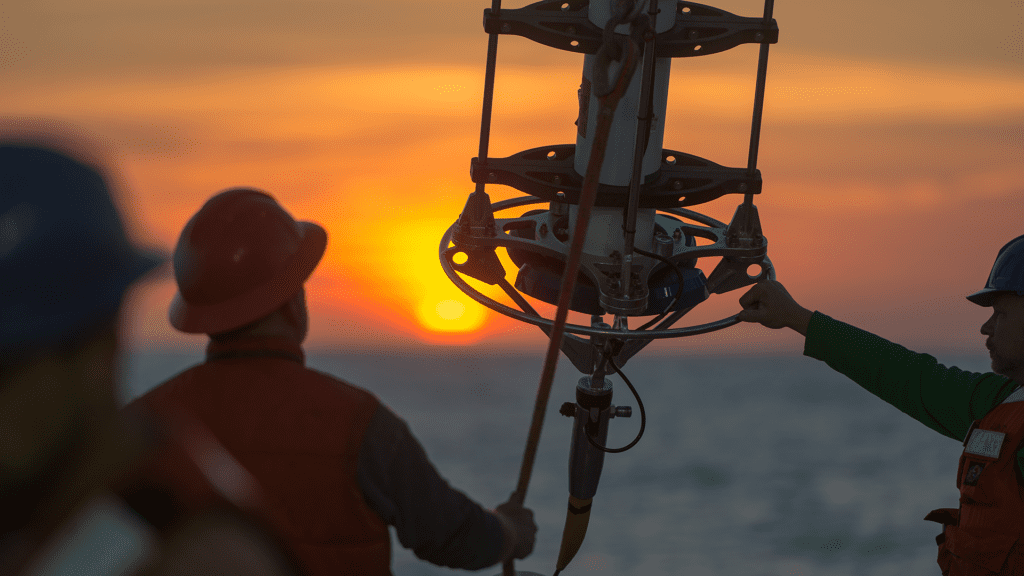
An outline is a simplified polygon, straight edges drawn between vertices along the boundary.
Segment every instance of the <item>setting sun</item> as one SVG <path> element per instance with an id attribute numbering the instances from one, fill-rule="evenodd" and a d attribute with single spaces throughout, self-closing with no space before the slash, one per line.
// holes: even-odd
<path id="1" fill-rule="evenodd" d="M 471 301 L 468 305 L 457 299 L 449 298 L 424 298 L 416 310 L 416 318 L 423 327 L 434 332 L 465 333 L 474 331 L 483 325 L 485 318 L 483 307 Z"/>
<path id="2" fill-rule="evenodd" d="M 438 258 L 438 244 L 445 231 L 458 215 L 464 197 L 456 187 L 438 184 L 423 187 L 437 193 L 430 196 L 452 200 L 420 208 L 414 216 L 403 221 L 398 233 L 379 235 L 374 233 L 376 221 L 337 223 L 327 222 L 328 227 L 355 234 L 338 242 L 350 248 L 344 254 L 361 262 L 360 267 L 373 274 L 377 283 L 388 286 L 388 290 L 373 294 L 370 298 L 386 300 L 387 305 L 410 323 L 409 329 L 425 342 L 462 343 L 479 337 L 490 316 L 486 308 L 463 293 L 445 275 Z M 356 244 L 360 239 L 373 239 L 361 245 Z"/>
<path id="3" fill-rule="evenodd" d="M 440 317 L 446 320 L 454 320 L 462 317 L 465 311 L 465 306 L 457 301 L 448 299 L 450 300 L 444 300 L 438 303 L 435 309 Z"/>

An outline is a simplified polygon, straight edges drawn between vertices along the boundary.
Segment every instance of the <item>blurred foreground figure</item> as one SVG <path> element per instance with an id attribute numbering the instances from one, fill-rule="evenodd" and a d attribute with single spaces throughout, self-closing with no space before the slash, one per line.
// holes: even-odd
<path id="1" fill-rule="evenodd" d="M 965 444 L 955 483 L 961 494 L 959 507 L 934 510 L 924 518 L 943 524 L 943 531 L 936 539 L 939 546 L 938 561 L 944 576 L 1024 575 L 1024 391 L 1024 299 L 1024 236 L 1017 237 L 1000 249 L 984 289 L 967 297 L 974 304 L 994 308 L 991 316 L 981 327 L 991 359 L 992 373 L 974 373 L 939 365 L 934 357 L 918 353 L 799 305 L 778 281 L 759 282 L 741 297 L 740 319 L 773 328 L 789 327 L 806 336 L 804 354 L 822 361 L 897 408 L 936 431 Z"/>
<path id="2" fill-rule="evenodd" d="M 132 283 L 164 260 L 130 245 L 102 174 L 79 154 L 67 151 L 65 133 L 59 140 L 23 130 L 8 134 L 0 130 L 0 575 L 40 575 L 189 574 L 291 575 L 297 573 L 275 541 L 237 508 L 255 501 L 254 485 L 245 485 L 245 472 L 223 461 L 216 472 L 220 487 L 194 458 L 215 455 L 216 447 L 197 425 L 173 419 L 176 430 L 152 439 L 136 434 L 120 416 L 116 403 L 119 310 L 125 292 Z"/>
<path id="3" fill-rule="evenodd" d="M 205 424 L 266 490 L 280 528 L 291 548 L 312 574 L 390 575 L 390 525 L 394 526 L 401 544 L 423 559 L 439 565 L 474 570 L 514 557 L 523 559 L 532 551 L 536 529 L 531 511 L 508 502 L 489 512 L 442 480 L 404 422 L 367 391 L 305 367 L 302 346 L 309 325 L 303 284 L 318 264 L 326 248 L 327 234 L 317 223 L 295 221 L 272 197 L 254 189 L 230 189 L 211 198 L 184 228 L 174 253 L 174 268 L 179 290 L 170 307 L 171 325 L 184 332 L 210 334 L 206 360 L 156 388 L 131 405 L 158 409 L 174 405 L 185 407 Z"/>

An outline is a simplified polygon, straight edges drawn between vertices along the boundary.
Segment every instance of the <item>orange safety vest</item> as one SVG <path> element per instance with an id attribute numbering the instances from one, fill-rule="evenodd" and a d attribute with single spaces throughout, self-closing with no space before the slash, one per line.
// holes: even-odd
<path id="1" fill-rule="evenodd" d="M 939 509 L 933 511 L 924 519 L 944 523 L 944 530 L 936 539 L 939 545 L 938 562 L 944 576 L 1024 575 L 1024 494 L 1019 476 L 1016 454 L 1024 439 L 1024 389 L 1020 389 L 971 426 L 967 434 L 958 470 L 957 486 L 961 494 L 959 509 Z"/>
<path id="2" fill-rule="evenodd" d="M 274 527 L 310 575 L 331 574 L 390 575 L 390 537 L 386 524 L 365 502 L 356 479 L 359 450 L 367 427 L 379 401 L 370 393 L 303 366 L 303 351 L 296 345 L 276 339 L 254 339 L 225 346 L 212 341 L 207 351 L 207 362 L 194 367 L 169 380 L 132 403 L 159 412 L 163 407 L 183 408 L 208 427 L 233 457 L 257 479 L 263 491 Z"/>

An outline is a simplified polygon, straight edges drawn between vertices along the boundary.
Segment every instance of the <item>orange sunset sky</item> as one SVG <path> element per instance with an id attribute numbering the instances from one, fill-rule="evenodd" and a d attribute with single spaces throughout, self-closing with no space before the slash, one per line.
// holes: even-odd
<path id="1" fill-rule="evenodd" d="M 421 1 L 36 0 L 0 3 L 0 114 L 57 118 L 79 125 L 109 143 L 126 190 L 120 199 L 135 239 L 170 252 L 185 221 L 214 193 L 230 186 L 254 186 L 272 193 L 295 217 L 320 222 L 330 234 L 327 254 L 307 286 L 312 322 L 309 345 L 314 348 L 404 350 L 438 345 L 542 350 L 544 333 L 484 309 L 449 284 L 437 261 L 437 244 L 473 189 L 467 169 L 477 147 L 487 37 L 480 22 L 489 1 Z M 777 274 L 801 303 L 918 349 L 982 353 L 978 328 L 987 315 L 962 297 L 983 285 L 997 249 L 1024 229 L 1024 2 L 1003 0 L 981 3 L 911 0 L 865 0 L 855 4 L 817 0 L 777 0 L 775 10 L 781 37 L 770 53 L 759 164 L 765 184 L 757 203 Z M 748 45 L 717 55 L 673 61 L 664 145 L 731 166 L 745 166 L 758 48 Z M 573 142 L 583 56 L 538 46 L 523 38 L 502 36 L 499 45 L 491 155 L 504 156 L 532 147 Z M 200 347 L 204 339 L 175 333 L 166 322 L 166 307 L 175 290 L 169 268 L 131 294 L 129 331 L 131 347 Z M 715 334 L 656 344 L 651 349 L 701 354 L 800 351 L 798 335 L 740 325 Z M 679 325 L 713 320 L 738 312 L 739 291 L 710 299 Z M 729 196 L 696 208 L 727 222 L 741 197 Z M 713 6 L 746 16 L 760 16 L 764 4 L 749 0 L 723 0 Z M 520 194 L 512 189 L 488 188 L 494 200 Z"/>

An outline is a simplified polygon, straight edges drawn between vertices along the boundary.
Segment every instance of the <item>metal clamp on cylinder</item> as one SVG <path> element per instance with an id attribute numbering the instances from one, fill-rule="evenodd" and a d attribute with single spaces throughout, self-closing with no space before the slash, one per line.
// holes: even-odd
<path id="1" fill-rule="evenodd" d="M 617 410 L 611 406 L 612 388 L 604 378 L 596 379 L 585 375 L 578 383 L 576 391 L 577 404 L 566 403 L 563 407 L 563 415 L 573 409 L 575 418 L 569 460 L 569 501 L 561 548 L 556 566 L 558 570 L 564 569 L 575 555 L 582 543 L 588 527 L 592 501 L 597 489 L 603 466 L 604 452 L 591 445 L 588 435 L 602 445 L 606 443 L 608 421 Z"/>
<path id="2" fill-rule="evenodd" d="M 632 410 L 630 406 L 610 406 L 609 418 L 613 418 L 617 417 L 624 418 L 629 418 L 632 414 Z M 577 414 L 577 404 L 570 402 L 565 402 L 560 406 L 559 413 L 564 416 L 575 418 Z"/>
<path id="3" fill-rule="evenodd" d="M 581 378 L 576 390 L 577 406 L 569 456 L 569 486 L 570 494 L 579 499 L 592 498 L 596 492 L 603 467 L 604 453 L 592 446 L 586 437 L 588 435 L 601 445 L 606 444 L 608 426 L 611 410 L 612 390 L 610 386 L 605 387 L 603 378 L 598 387 L 593 387 L 592 377 L 586 376 Z"/>

